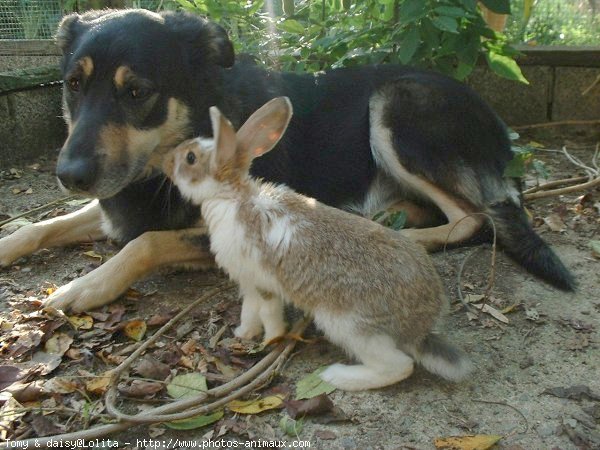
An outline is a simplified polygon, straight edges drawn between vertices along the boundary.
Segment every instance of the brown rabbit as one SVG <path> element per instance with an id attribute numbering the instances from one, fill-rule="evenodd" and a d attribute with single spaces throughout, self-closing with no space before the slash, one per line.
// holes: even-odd
<path id="1" fill-rule="evenodd" d="M 313 316 L 317 325 L 331 341 L 339 345 L 363 364 L 356 365 L 333 364 L 320 374 L 321 378 L 340 389 L 359 390 L 383 387 L 401 381 L 412 374 L 414 360 L 430 371 L 450 380 L 460 380 L 471 370 L 471 364 L 463 353 L 444 341 L 433 330 L 447 303 L 440 279 L 424 249 L 396 232 L 363 218 L 329 207 L 280 185 L 264 183 L 249 177 L 250 161 L 273 148 L 284 132 L 291 117 L 292 108 L 288 98 L 281 97 L 272 100 L 255 112 L 237 133 L 215 106 L 210 109 L 214 139 L 194 139 L 181 144 L 166 157 L 165 170 L 184 195 L 196 204 L 200 204 L 210 233 L 211 247 L 217 262 L 239 284 L 243 299 L 241 323 L 234 333 L 239 337 L 254 338 L 264 329 L 264 339 L 268 340 L 285 333 L 283 302 L 287 301 Z"/>

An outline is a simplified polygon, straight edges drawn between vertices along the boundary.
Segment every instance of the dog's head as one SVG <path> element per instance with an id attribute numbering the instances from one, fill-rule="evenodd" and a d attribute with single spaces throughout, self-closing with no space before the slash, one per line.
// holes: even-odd
<path id="1" fill-rule="evenodd" d="M 111 197 L 152 167 L 160 167 L 162 153 L 194 134 L 202 124 L 209 129 L 208 107 L 219 103 L 222 87 L 220 83 L 222 69 L 232 66 L 234 60 L 233 47 L 224 30 L 217 25 L 195 16 L 181 13 L 158 14 L 142 10 L 99 11 L 67 16 L 58 28 L 57 41 L 63 53 L 64 112 L 69 134 L 58 158 L 57 175 L 65 189 L 99 198 Z M 194 111 L 203 111 L 203 117 L 193 117 Z"/>

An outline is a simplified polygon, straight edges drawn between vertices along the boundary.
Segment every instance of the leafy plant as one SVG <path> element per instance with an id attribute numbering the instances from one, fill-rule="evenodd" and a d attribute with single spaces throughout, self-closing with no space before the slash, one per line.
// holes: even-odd
<path id="1" fill-rule="evenodd" d="M 318 2 L 307 0 L 283 0 L 282 4 L 257 0 L 176 0 L 182 9 L 211 17 L 230 31 L 236 50 L 253 54 L 264 65 L 280 69 L 301 72 L 313 72 L 330 68 L 379 63 L 398 63 L 433 69 L 464 80 L 471 72 L 482 52 L 493 71 L 504 77 L 526 82 L 513 58 L 517 53 L 508 43 L 505 36 L 488 28 L 480 13 L 477 0 L 322 0 Z M 510 0 L 484 0 L 484 4 L 493 11 L 504 12 L 510 9 Z"/>
<path id="2" fill-rule="evenodd" d="M 542 161 L 535 159 L 536 146 L 534 142 L 529 144 L 523 145 L 513 144 L 511 148 L 514 154 L 513 158 L 507 165 L 504 171 L 504 176 L 508 178 L 518 178 L 523 177 L 531 169 L 537 176 L 545 179 L 549 179 L 549 174 L 545 165 Z M 511 141 L 516 141 L 520 136 L 516 133 L 511 131 L 510 135 Z"/>

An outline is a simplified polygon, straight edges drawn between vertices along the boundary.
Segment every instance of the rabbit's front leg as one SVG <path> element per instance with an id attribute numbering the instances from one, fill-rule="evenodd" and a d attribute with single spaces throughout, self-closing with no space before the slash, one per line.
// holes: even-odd
<path id="1" fill-rule="evenodd" d="M 286 331 L 286 325 L 284 317 L 284 311 L 282 299 L 272 293 L 262 292 L 261 297 L 262 301 L 260 305 L 260 318 L 265 331 L 264 336 L 264 342 L 269 342 L 278 337 L 285 335 Z"/>
<path id="2" fill-rule="evenodd" d="M 243 298 L 241 313 L 240 324 L 234 331 L 234 336 L 244 339 L 250 340 L 260 335 L 262 328 L 260 314 L 260 310 L 262 299 L 256 290 L 241 288 Z"/>

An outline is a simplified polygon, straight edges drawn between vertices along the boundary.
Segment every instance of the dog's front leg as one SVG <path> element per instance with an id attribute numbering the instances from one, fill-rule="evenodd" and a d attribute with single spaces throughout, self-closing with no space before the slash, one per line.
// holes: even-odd
<path id="1" fill-rule="evenodd" d="M 0 267 L 9 265 L 20 257 L 28 255 L 42 248 L 61 246 L 81 242 L 98 240 L 106 237 L 101 227 L 102 219 L 102 214 L 99 202 L 95 200 L 81 209 L 69 214 L 22 227 L 12 234 L 0 240 Z"/>
<path id="2" fill-rule="evenodd" d="M 209 250 L 209 244 L 206 228 L 200 227 L 175 231 L 163 231 L 147 232 L 127 244 L 120 252 L 98 268 L 84 276 L 74 280 L 58 289 L 46 300 L 45 305 L 64 310 L 70 310 L 77 312 L 89 310 L 111 302 L 124 292 L 135 282 L 158 269 L 165 266 L 188 263 L 192 263 L 199 267 L 214 267 L 214 259 Z"/>

